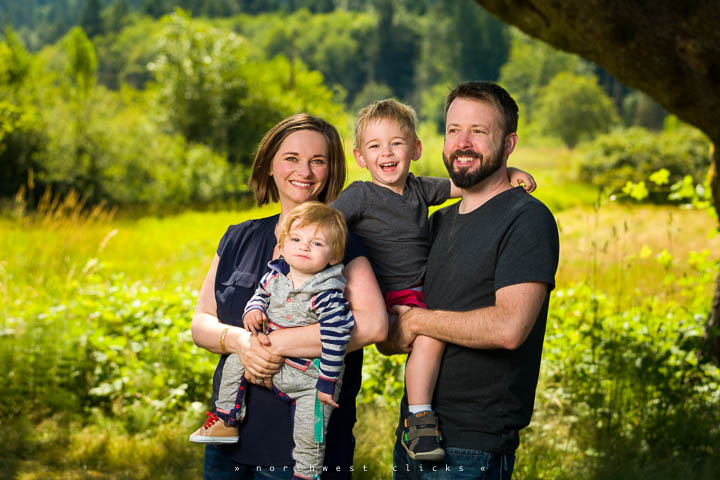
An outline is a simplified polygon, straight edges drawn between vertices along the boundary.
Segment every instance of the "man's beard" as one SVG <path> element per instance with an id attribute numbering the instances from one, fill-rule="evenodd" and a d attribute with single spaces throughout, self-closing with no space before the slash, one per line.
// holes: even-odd
<path id="1" fill-rule="evenodd" d="M 443 152 L 443 158 L 445 165 L 450 177 L 455 185 L 462 189 L 468 189 L 473 187 L 492 175 L 502 166 L 502 162 L 504 151 L 502 144 L 494 155 L 484 156 L 472 150 L 455 150 L 448 159 Z M 479 160 L 479 166 L 459 167 L 456 170 L 453 166 L 457 157 L 471 157 Z"/>

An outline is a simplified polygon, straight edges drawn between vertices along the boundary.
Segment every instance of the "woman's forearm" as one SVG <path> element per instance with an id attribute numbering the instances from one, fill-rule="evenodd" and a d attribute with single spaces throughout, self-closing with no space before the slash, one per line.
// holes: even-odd
<path id="1" fill-rule="evenodd" d="M 345 293 L 346 298 L 350 304 L 355 321 L 355 325 L 348 347 L 349 352 L 385 340 L 388 333 L 388 317 L 383 297 L 369 261 L 364 257 L 357 257 L 346 266 L 344 273 L 348 281 Z"/>
<path id="2" fill-rule="evenodd" d="M 349 303 L 353 314 L 355 323 L 350 340 L 346 351 L 353 351 L 363 347 L 386 339 L 388 330 L 388 322 L 386 308 L 380 291 L 370 265 L 365 257 L 357 257 L 346 266 L 344 274 L 348 282 L 345 292 L 345 296 Z M 316 358 L 321 356 L 320 326 L 316 324 L 310 326 L 279 330 L 270 334 L 270 340 L 272 344 L 269 348 L 272 353 L 283 356 Z"/>
<path id="3" fill-rule="evenodd" d="M 206 349 L 214 353 L 238 352 L 246 340 L 250 333 L 242 328 L 228 325 L 220 323 L 217 317 L 208 313 L 196 312 L 193 317 L 191 325 L 191 331 L 193 340 L 196 345 Z M 221 352 L 221 337 L 225 347 L 225 352 Z M 227 331 L 223 338 L 223 332 L 227 327 Z"/>

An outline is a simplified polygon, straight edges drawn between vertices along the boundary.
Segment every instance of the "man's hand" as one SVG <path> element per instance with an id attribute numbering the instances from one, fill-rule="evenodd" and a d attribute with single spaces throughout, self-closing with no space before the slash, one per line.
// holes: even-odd
<path id="1" fill-rule="evenodd" d="M 413 333 L 411 329 L 411 323 L 412 319 L 417 312 L 426 310 L 419 308 L 411 308 L 407 306 L 398 306 L 391 307 L 391 315 L 389 321 L 389 331 L 387 340 L 376 345 L 379 351 L 385 355 L 408 353 L 412 350 L 412 344 L 417 334 Z"/>
<path id="2" fill-rule="evenodd" d="M 245 329 L 253 333 L 265 333 L 263 330 L 263 326 L 264 322 L 267 318 L 264 312 L 258 309 L 253 309 L 246 313 L 243 318 L 243 322 Z"/>
<path id="3" fill-rule="evenodd" d="M 340 407 L 339 406 L 334 400 L 332 395 L 322 392 L 318 391 L 317 394 L 318 398 L 322 404 L 335 407 L 336 408 Z"/>

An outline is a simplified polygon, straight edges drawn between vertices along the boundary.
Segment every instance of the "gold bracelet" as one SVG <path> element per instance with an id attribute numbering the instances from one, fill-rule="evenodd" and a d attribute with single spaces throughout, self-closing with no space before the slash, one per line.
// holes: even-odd
<path id="1" fill-rule="evenodd" d="M 225 327 L 221 334 L 219 343 L 220 347 L 221 354 L 226 355 L 231 353 L 226 350 L 225 342 L 225 338 L 229 329 L 229 327 Z"/>

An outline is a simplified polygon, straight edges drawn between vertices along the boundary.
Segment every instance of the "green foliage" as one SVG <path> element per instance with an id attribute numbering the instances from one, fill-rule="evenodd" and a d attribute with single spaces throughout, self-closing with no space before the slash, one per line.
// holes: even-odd
<path id="1" fill-rule="evenodd" d="M 359 401 L 363 403 L 370 403 L 384 407 L 398 407 L 404 391 L 404 374 L 406 355 L 385 356 L 378 352 L 374 345 L 364 350 L 363 386 L 359 396 Z"/>
<path id="2" fill-rule="evenodd" d="M 560 73 L 567 72 L 582 75 L 591 73 L 591 67 L 589 63 L 578 56 L 559 51 L 540 41 L 534 39 L 512 27 L 511 44 L 509 57 L 500 70 L 499 83 L 508 90 L 516 101 L 524 107 L 521 115 L 525 117 L 523 121 L 528 123 L 537 118 L 535 112 L 543 89 Z"/>
<path id="3" fill-rule="evenodd" d="M 146 85 L 153 77 L 152 73 L 147 67 L 158 54 L 158 38 L 162 29 L 160 22 L 145 18 L 134 20 L 118 32 L 98 36 L 93 39 L 98 59 L 98 83 L 103 85 L 110 89 L 117 90 L 126 84 L 138 89 L 144 89 Z"/>
<path id="4" fill-rule="evenodd" d="M 581 179 L 610 192 L 618 192 L 623 190 L 634 198 L 659 203 L 670 201 L 682 202 L 683 198 L 677 195 L 668 199 L 668 190 L 662 185 L 673 185 L 683 181 L 686 176 L 693 185 L 704 184 L 711 160 L 710 153 L 710 145 L 706 137 L 696 129 L 686 126 L 671 131 L 656 133 L 637 127 L 615 131 L 601 136 L 583 148 L 584 152 L 579 174 Z M 653 181 L 653 185 L 638 186 L 648 178 Z M 668 175 L 658 176 L 657 171 L 666 171 Z M 647 195 L 640 194 L 643 188 L 647 191 Z M 635 194 L 631 191 L 635 187 Z"/>
<path id="5" fill-rule="evenodd" d="M 160 37 L 160 54 L 151 66 L 155 79 L 151 95 L 155 94 L 160 124 L 166 124 L 192 142 L 201 142 L 226 155 L 230 162 L 250 166 L 255 147 L 262 135 L 281 119 L 293 113 L 303 111 L 316 114 L 332 122 L 341 118 L 341 108 L 333 103 L 333 93 L 323 85 L 322 76 L 315 72 L 310 72 L 299 62 L 292 64 L 280 56 L 270 61 L 258 60 L 251 54 L 251 48 L 245 39 L 231 32 L 214 28 L 203 22 L 193 21 L 185 14 L 179 12 L 163 19 L 164 30 Z"/>
<path id="6" fill-rule="evenodd" d="M 351 12 L 339 10 L 329 13 L 311 15 L 308 10 L 301 9 L 289 15 L 266 14 L 255 16 L 241 15 L 228 21 L 228 26 L 252 40 L 253 44 L 269 58 L 282 54 L 287 59 L 301 59 L 310 69 L 320 71 L 328 86 L 346 94 L 348 100 L 352 100 L 369 80 L 369 73 L 372 68 L 372 40 L 378 19 L 373 13 Z"/>
<path id="7" fill-rule="evenodd" d="M 3 87 L 18 88 L 22 83 L 28 73 L 30 66 L 30 56 L 12 29 L 8 27 L 5 31 L 5 36 L 4 40 L 0 45 L 0 83 Z"/>
<path id="8" fill-rule="evenodd" d="M 378 17 L 377 26 L 370 39 L 370 44 L 366 44 L 363 48 L 370 51 L 369 60 L 373 65 L 367 81 L 381 83 L 390 86 L 396 96 L 400 98 L 407 98 L 413 91 L 415 83 L 415 67 L 419 52 L 419 47 L 421 36 L 415 16 L 402 11 L 396 8 L 392 0 L 376 0 L 374 4 Z"/>
<path id="9" fill-rule="evenodd" d="M 444 129 L 444 115 L 440 114 L 445 97 L 455 85 L 463 81 L 480 80 L 496 81 L 500 75 L 501 67 L 508 59 L 511 44 L 510 29 L 504 24 L 481 8 L 477 8 L 469 2 L 459 2 L 443 0 L 433 3 L 427 14 L 417 20 L 423 33 L 420 42 L 420 54 L 416 68 L 417 84 L 413 100 L 421 119 L 435 123 L 439 132 Z"/>
<path id="10" fill-rule="evenodd" d="M 351 111 L 356 115 L 361 109 L 375 101 L 389 98 L 393 96 L 392 91 L 387 85 L 372 83 L 367 83 L 360 92 L 356 95 L 351 108 Z"/>
<path id="11" fill-rule="evenodd" d="M 27 180 L 28 171 L 39 169 L 39 154 L 45 149 L 47 142 L 46 126 L 42 118 L 41 112 L 35 101 L 37 94 L 29 80 L 32 62 L 31 57 L 22 45 L 13 31 L 8 28 L 5 35 L 5 41 L 0 42 L 0 164 L 4 166 L 0 171 L 0 197 L 15 194 L 23 183 Z"/>
<path id="12" fill-rule="evenodd" d="M 622 118 L 625 126 L 637 126 L 657 130 L 661 130 L 667 113 L 655 102 L 649 97 L 643 93 L 638 91 L 633 91 L 624 97 L 622 103 Z"/>
<path id="13" fill-rule="evenodd" d="M 99 266 L 89 262 L 86 268 L 89 272 L 82 285 L 75 285 L 72 297 L 62 304 L 31 304 L 16 316 L 7 319 L 4 334 L 6 341 L 1 344 L 0 358 L 7 380 L 0 402 L 0 417 L 8 418 L 21 412 L 33 411 L 39 414 L 63 411 L 80 415 L 97 409 L 107 414 L 127 414 L 127 428 L 141 431 L 156 423 L 172 419 L 178 410 L 186 409 L 195 401 L 205 403 L 209 401 L 209 382 L 197 382 L 198 378 L 209 379 L 213 365 L 213 356 L 193 345 L 189 327 L 197 292 L 189 289 L 154 290 L 137 283 L 127 283 L 121 274 L 103 278 L 91 272 Z M 149 413 L 151 418 L 134 418 L 133 412 Z"/>
<path id="14" fill-rule="evenodd" d="M 619 120 L 611 101 L 604 92 L 597 84 L 595 77 L 584 75 L 577 75 L 570 73 L 559 73 L 541 90 L 533 120 L 543 133 L 561 138 L 570 148 L 574 147 L 580 140 L 593 137 L 597 134 L 610 130 Z"/>
<path id="15" fill-rule="evenodd" d="M 80 27 L 73 28 L 65 39 L 64 44 L 67 57 L 67 73 L 70 79 L 71 84 L 75 87 L 80 95 L 87 96 L 95 84 L 95 76 L 97 68 L 97 59 L 93 45 Z"/>
<path id="16" fill-rule="evenodd" d="M 674 258 L 665 250 L 655 258 L 666 270 L 665 284 L 681 290 L 681 301 L 661 301 L 656 297 L 648 297 L 632 302 L 618 298 L 612 298 L 585 285 L 578 285 L 555 292 L 550 309 L 543 360 L 547 377 L 543 397 L 551 400 L 546 416 L 561 415 L 572 433 L 574 450 L 594 453 L 586 458 L 586 466 L 603 472 L 606 477 L 649 478 L 650 472 L 698 470 L 711 455 L 720 440 L 718 425 L 720 406 L 720 370 L 712 364 L 698 360 L 708 306 L 704 292 L 713 281 L 717 264 L 708 259 L 708 251 L 690 256 L 695 269 L 692 275 L 679 277 L 671 269 Z"/>

